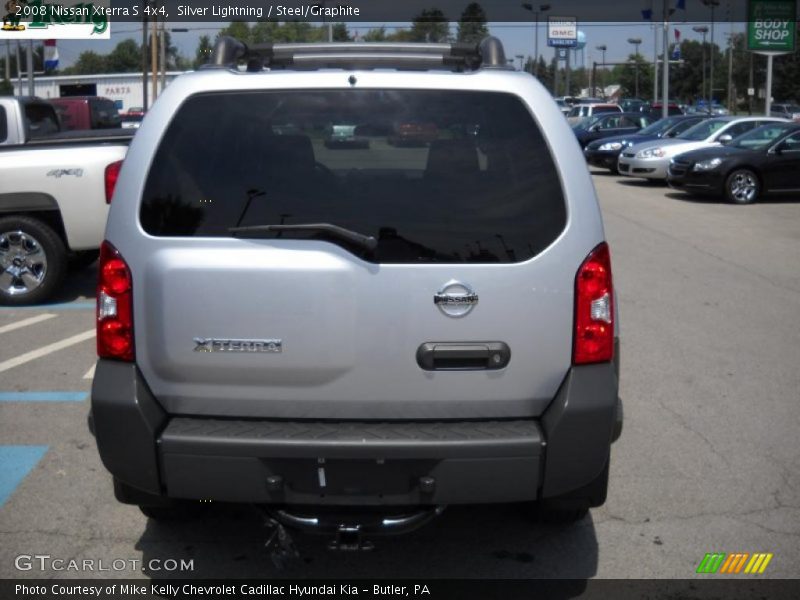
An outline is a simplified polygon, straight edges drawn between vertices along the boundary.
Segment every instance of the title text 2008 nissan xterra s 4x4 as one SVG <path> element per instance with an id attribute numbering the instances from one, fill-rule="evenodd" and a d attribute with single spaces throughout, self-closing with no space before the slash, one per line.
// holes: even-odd
<path id="1" fill-rule="evenodd" d="M 405 524 L 446 504 L 525 502 L 572 519 L 605 502 L 611 445 L 621 432 L 615 301 L 609 254 L 595 192 L 574 137 L 548 92 L 532 76 L 508 68 L 499 40 L 488 38 L 478 45 L 392 44 L 271 45 L 252 48 L 223 37 L 208 68 L 178 78 L 158 100 L 131 145 L 116 185 L 101 257 L 97 323 L 98 361 L 92 394 L 91 420 L 102 460 L 114 479 L 116 496 L 154 516 L 176 499 L 209 499 L 271 506 L 287 522 L 321 524 L 329 507 L 379 507 L 411 513 Z M 397 123 L 423 123 L 437 135 L 422 145 L 391 144 Z M 325 144 L 325 131 L 347 121 L 370 143 L 354 147 Z"/>

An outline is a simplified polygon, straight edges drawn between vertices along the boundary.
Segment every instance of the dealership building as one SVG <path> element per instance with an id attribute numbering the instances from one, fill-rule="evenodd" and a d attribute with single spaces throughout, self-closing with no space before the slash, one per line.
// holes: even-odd
<path id="1" fill-rule="evenodd" d="M 110 99 L 115 102 L 120 112 L 127 112 L 132 107 L 141 107 L 143 103 L 142 83 L 142 73 L 118 73 L 116 74 L 81 75 L 46 76 L 36 77 L 34 81 L 34 95 L 44 99 L 75 96 L 100 96 Z M 22 80 L 13 80 L 16 95 L 28 95 L 28 79 L 23 77 Z M 177 71 L 168 71 L 166 75 L 166 85 L 183 72 Z M 152 76 L 148 73 L 147 90 L 149 99 L 152 103 Z M 160 76 L 156 85 L 160 94 L 161 86 Z"/>

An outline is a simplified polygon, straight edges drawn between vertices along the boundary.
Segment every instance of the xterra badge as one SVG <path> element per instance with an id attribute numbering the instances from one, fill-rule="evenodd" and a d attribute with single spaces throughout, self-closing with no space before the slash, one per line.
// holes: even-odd
<path id="1" fill-rule="evenodd" d="M 199 338 L 194 338 L 195 347 L 193 352 L 229 352 L 252 353 L 258 352 L 267 353 L 282 353 L 282 339 L 233 339 Z"/>

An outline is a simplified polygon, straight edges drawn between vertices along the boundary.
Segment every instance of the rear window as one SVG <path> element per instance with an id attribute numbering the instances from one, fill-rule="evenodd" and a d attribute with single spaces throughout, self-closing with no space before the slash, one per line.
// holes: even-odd
<path id="1" fill-rule="evenodd" d="M 548 147 L 534 119 L 519 98 L 505 93 L 413 90 L 349 90 L 217 93 L 193 96 L 183 104 L 169 126 L 158 149 L 145 186 L 140 215 L 143 230 L 152 235 L 230 237 L 229 227 L 255 225 L 329 223 L 377 238 L 378 248 L 364 259 L 384 263 L 443 262 L 518 262 L 530 259 L 554 241 L 566 225 L 566 207 L 558 175 Z M 329 239 L 321 231 L 283 232 L 264 237 Z"/>
<path id="2" fill-rule="evenodd" d="M 42 137 L 59 131 L 59 126 L 55 110 L 51 105 L 40 103 L 29 103 L 24 106 L 25 115 L 27 123 L 29 136 L 32 138 Z"/>

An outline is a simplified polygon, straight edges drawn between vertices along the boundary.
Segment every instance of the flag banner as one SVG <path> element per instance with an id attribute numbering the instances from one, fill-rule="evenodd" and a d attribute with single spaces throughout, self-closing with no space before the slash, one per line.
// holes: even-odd
<path id="1" fill-rule="evenodd" d="M 49 39 L 44 41 L 44 68 L 49 71 L 58 68 L 59 58 L 57 46 L 55 39 Z"/>

